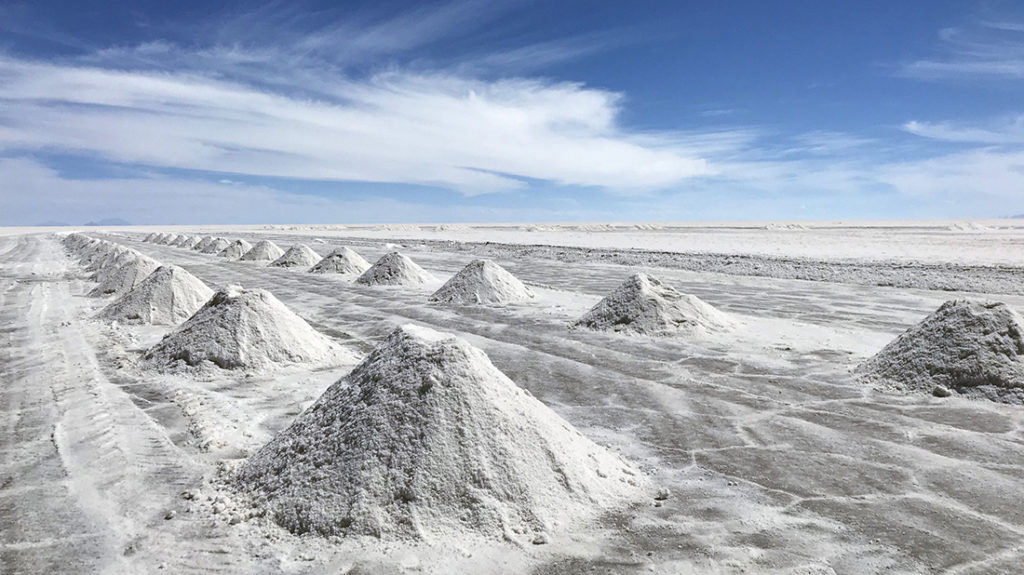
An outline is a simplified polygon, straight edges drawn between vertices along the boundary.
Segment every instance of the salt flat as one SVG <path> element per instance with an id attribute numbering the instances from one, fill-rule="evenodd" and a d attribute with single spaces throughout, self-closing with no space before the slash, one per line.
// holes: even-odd
<path id="1" fill-rule="evenodd" d="M 110 299 L 84 297 L 93 287 L 50 230 L 0 230 L 0 410 L 0 563 L 6 572 L 205 572 L 756 573 L 1017 573 L 1024 559 L 1024 415 L 1021 406 L 880 391 L 855 381 L 850 370 L 950 298 L 992 298 L 1024 311 L 1024 222 L 996 220 L 983 222 L 679 225 L 656 228 L 589 226 L 363 226 L 120 228 L 79 230 L 133 248 L 163 264 L 177 264 L 213 288 L 232 284 L 268 290 L 312 326 L 355 352 L 365 355 L 400 324 L 413 323 L 458 335 L 487 353 L 494 365 L 591 440 L 623 456 L 671 495 L 662 502 L 601 512 L 591 524 L 555 528 L 543 546 L 466 538 L 415 543 L 363 537 L 336 539 L 291 534 L 264 518 L 235 515 L 223 475 L 270 440 L 353 366 L 287 369 L 260 375 L 191 375 L 146 371 L 138 358 L 171 327 L 121 325 L 92 318 Z M 437 279 L 437 283 L 397 288 L 355 284 L 352 277 L 265 266 L 141 241 L 151 231 L 208 234 L 287 247 L 302 241 L 323 256 L 341 246 L 353 248 L 371 263 L 396 247 Z M 729 332 L 658 338 L 592 332 L 567 326 L 637 270 L 643 271 L 728 313 L 738 325 Z M 489 257 L 531 287 L 536 298 L 502 307 L 440 305 L 427 299 L 441 284 L 477 257 Z"/>

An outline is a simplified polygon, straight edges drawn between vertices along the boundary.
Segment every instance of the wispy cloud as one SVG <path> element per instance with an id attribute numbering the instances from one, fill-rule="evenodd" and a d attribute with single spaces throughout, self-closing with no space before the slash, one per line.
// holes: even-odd
<path id="1" fill-rule="evenodd" d="M 949 142 L 1001 145 L 1008 144 L 1019 144 L 1024 145 L 1024 114 L 992 120 L 979 125 L 966 123 L 909 121 L 902 126 L 905 131 L 921 137 Z"/>
<path id="2" fill-rule="evenodd" d="M 969 28 L 948 28 L 940 31 L 943 56 L 914 60 L 901 65 L 898 72 L 905 77 L 933 80 L 960 80 L 986 78 L 1024 79 L 1024 23 L 1014 22 L 990 22 Z"/>

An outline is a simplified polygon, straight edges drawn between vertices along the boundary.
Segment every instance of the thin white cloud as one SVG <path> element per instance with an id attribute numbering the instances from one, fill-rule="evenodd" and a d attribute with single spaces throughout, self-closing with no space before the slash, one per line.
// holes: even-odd
<path id="1" fill-rule="evenodd" d="M 944 56 L 935 58 L 926 58 L 910 61 L 900 67 L 900 74 L 906 77 L 930 80 L 965 80 L 985 78 L 1017 80 L 1024 78 L 1024 25 L 1014 22 L 988 22 L 970 29 L 949 28 L 939 31 Z"/>
<path id="2" fill-rule="evenodd" d="M 1024 114 L 995 120 L 981 125 L 973 125 L 965 123 L 911 121 L 904 124 L 903 128 L 906 132 L 926 138 L 950 142 L 999 145 L 1012 144 L 1024 144 Z"/>

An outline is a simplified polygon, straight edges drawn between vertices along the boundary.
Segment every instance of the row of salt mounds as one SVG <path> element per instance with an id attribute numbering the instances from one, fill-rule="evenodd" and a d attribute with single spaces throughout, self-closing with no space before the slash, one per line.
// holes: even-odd
<path id="1" fill-rule="evenodd" d="M 304 244 L 297 244 L 285 252 L 278 258 L 272 261 L 269 265 L 275 267 L 296 267 L 309 268 L 317 263 L 321 260 L 320 256 L 308 246 Z"/>
<path id="2" fill-rule="evenodd" d="M 352 353 L 343 349 L 314 329 L 269 292 L 259 289 L 245 290 L 237 286 L 232 286 L 217 293 L 191 317 L 146 353 L 145 358 L 152 368 L 168 371 L 215 366 L 225 369 L 261 370 L 276 364 L 303 363 L 352 363 L 356 358 Z"/>
<path id="3" fill-rule="evenodd" d="M 192 249 L 203 239 L 197 235 L 193 235 L 184 241 L 179 243 L 177 247 L 185 249 Z"/>
<path id="4" fill-rule="evenodd" d="M 268 240 L 261 240 L 243 255 L 240 258 L 241 261 L 265 261 L 270 262 L 278 259 L 284 254 L 283 250 L 273 242 Z"/>
<path id="5" fill-rule="evenodd" d="M 389 252 L 383 256 L 372 266 L 363 273 L 355 282 L 366 285 L 417 285 L 438 281 L 434 277 L 406 256 L 397 252 Z"/>
<path id="6" fill-rule="evenodd" d="M 133 323 L 176 325 L 189 318 L 213 296 L 214 292 L 200 280 L 182 268 L 168 264 L 157 269 L 138 285 L 110 304 L 100 312 L 99 317 L 107 319 Z"/>
<path id="7" fill-rule="evenodd" d="M 635 273 L 572 325 L 600 331 L 610 331 L 652 335 L 661 335 L 706 333 L 728 329 L 733 323 L 727 315 L 695 296 L 682 293 L 643 273 Z"/>
<path id="8" fill-rule="evenodd" d="M 348 274 L 362 274 L 371 267 L 369 263 L 356 252 L 347 247 L 342 247 L 333 251 L 313 266 L 309 271 L 310 273 L 327 274 L 325 273 Z"/>
<path id="9" fill-rule="evenodd" d="M 1024 404 L 1024 319 L 1003 303 L 962 300 L 952 300 L 946 302 L 936 311 L 901 335 L 857 369 L 858 374 L 867 380 L 892 386 L 898 389 L 931 392 L 937 395 L 948 395 L 950 391 L 1003 403 Z"/>
<path id="10" fill-rule="evenodd" d="M 181 247 L 187 242 L 191 239 L 191 236 L 185 235 L 180 235 L 174 240 L 169 244 L 173 247 Z"/>
<path id="11" fill-rule="evenodd" d="M 201 251 L 207 248 L 211 243 L 215 241 L 215 237 L 207 235 L 202 238 L 192 249 L 196 251 Z"/>
<path id="12" fill-rule="evenodd" d="M 248 242 L 242 239 L 236 239 L 228 246 L 217 254 L 217 256 L 232 259 L 238 259 L 248 252 L 252 249 L 252 245 Z"/>
<path id="13" fill-rule="evenodd" d="M 128 259 L 122 263 L 109 265 L 110 272 L 105 272 L 98 286 L 88 293 L 89 297 L 119 296 L 127 292 L 140 283 L 160 266 L 159 262 L 138 252 L 128 255 Z"/>
<path id="14" fill-rule="evenodd" d="M 534 298 L 534 293 L 518 279 L 502 267 L 490 260 L 480 259 L 473 261 L 454 276 L 430 297 L 430 301 L 461 304 L 486 304 L 497 305 L 522 302 Z"/>
<path id="15" fill-rule="evenodd" d="M 239 469 L 237 484 L 278 523 L 292 532 L 328 535 L 356 534 L 419 538 L 446 537 L 471 534 L 510 539 L 589 517 L 601 511 L 644 498 L 649 483 L 620 458 L 595 444 L 499 371 L 483 352 L 461 339 L 409 324 L 398 329 L 350 374 L 334 384 L 309 408 Z"/>
<path id="16" fill-rule="evenodd" d="M 156 232 L 152 232 L 146 236 L 142 241 L 147 243 L 151 243 L 156 239 L 159 234 Z"/>
<path id="17" fill-rule="evenodd" d="M 84 263 L 84 270 L 88 272 L 94 272 L 91 277 L 95 281 L 101 281 L 101 276 L 105 267 L 108 271 L 112 265 L 123 263 L 125 256 L 130 256 L 138 252 L 129 248 L 110 242 L 105 242 L 100 249 L 94 252 L 87 263 Z"/>
<path id="18" fill-rule="evenodd" d="M 229 246 L 231 242 L 224 238 L 216 238 L 208 244 L 206 248 L 202 249 L 200 253 L 207 254 L 218 254 Z"/>

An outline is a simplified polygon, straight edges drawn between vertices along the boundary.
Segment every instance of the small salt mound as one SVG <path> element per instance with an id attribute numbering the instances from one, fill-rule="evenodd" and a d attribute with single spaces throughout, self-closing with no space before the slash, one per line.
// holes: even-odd
<path id="1" fill-rule="evenodd" d="M 490 260 L 481 259 L 471 262 L 430 297 L 431 301 L 462 304 L 489 304 L 494 305 L 521 302 L 534 298 L 533 292 L 514 276 L 502 267 Z"/>
<path id="2" fill-rule="evenodd" d="M 333 251 L 313 266 L 309 271 L 313 273 L 361 274 L 370 268 L 370 264 L 356 252 L 346 247 L 342 247 Z"/>
<path id="3" fill-rule="evenodd" d="M 248 242 L 241 239 L 236 239 L 228 246 L 217 254 L 218 257 L 223 257 L 231 259 L 238 259 L 251 250 L 253 246 Z"/>
<path id="4" fill-rule="evenodd" d="M 175 247 L 182 247 L 180 246 L 191 238 L 187 235 L 177 235 L 168 245 Z"/>
<path id="5" fill-rule="evenodd" d="M 178 247 L 186 249 L 192 249 L 203 239 L 199 236 L 191 236 L 178 244 Z"/>
<path id="6" fill-rule="evenodd" d="M 261 240 L 240 258 L 243 261 L 273 261 L 278 259 L 284 254 L 283 250 L 274 243 L 268 240 Z"/>
<path id="7" fill-rule="evenodd" d="M 88 293 L 89 297 L 119 296 L 127 292 L 140 283 L 160 266 L 157 261 L 139 253 L 123 264 L 113 267 L 113 271 L 107 275 L 95 289 Z"/>
<path id="8" fill-rule="evenodd" d="M 372 266 L 356 279 L 356 283 L 367 285 L 417 285 L 437 281 L 434 277 L 406 256 L 397 252 L 389 252 L 383 256 Z"/>
<path id="9" fill-rule="evenodd" d="M 192 249 L 196 251 L 201 251 L 207 248 L 215 239 L 214 237 L 210 236 L 204 236 Z"/>
<path id="10" fill-rule="evenodd" d="M 102 283 L 122 266 L 143 255 L 138 251 L 118 246 L 119 249 L 110 252 L 103 258 L 87 266 L 85 270 L 93 270 L 95 271 L 90 278 L 94 281 Z"/>
<path id="11" fill-rule="evenodd" d="M 456 337 L 411 325 L 398 329 L 350 374 L 334 384 L 311 406 L 240 469 L 236 482 L 271 518 L 292 532 L 328 535 L 364 535 L 418 538 L 446 537 L 473 534 L 491 538 L 530 540 L 536 532 L 571 523 L 645 497 L 648 482 L 624 460 L 595 444 L 498 370 L 481 350 Z"/>
<path id="12" fill-rule="evenodd" d="M 157 369 L 173 371 L 192 367 L 217 366 L 223 369 L 240 369 L 256 371 L 278 364 L 299 363 L 345 363 L 355 361 L 355 356 L 315 330 L 269 292 L 259 289 L 244 290 L 235 286 L 218 292 L 190 318 L 145 354 L 147 362 Z"/>
<path id="13" fill-rule="evenodd" d="M 603 299 L 573 325 L 599 331 L 611 331 L 653 335 L 670 335 L 680 333 L 705 333 L 730 328 L 732 323 L 728 316 L 695 296 L 681 293 L 656 279 L 641 273 L 636 273 L 625 281 L 611 293 Z"/>
<path id="14" fill-rule="evenodd" d="M 223 238 L 216 238 L 207 245 L 207 247 L 200 251 L 205 254 L 218 254 L 230 245 L 232 243 Z"/>
<path id="15" fill-rule="evenodd" d="M 936 312 L 905 332 L 857 369 L 858 374 L 867 380 L 891 385 L 899 389 L 946 394 L 939 387 L 965 395 L 1005 403 L 1024 404 L 1024 322 L 1020 315 L 1002 303 L 961 300 L 946 301 Z"/>
<path id="16" fill-rule="evenodd" d="M 321 259 L 319 255 L 309 247 L 303 244 L 298 244 L 292 247 L 281 256 L 268 265 L 275 267 L 299 267 L 306 269 L 316 264 Z"/>
<path id="17" fill-rule="evenodd" d="M 99 314 L 102 318 L 127 322 L 136 322 L 150 324 L 176 325 L 189 318 L 213 296 L 214 292 L 200 280 L 182 268 L 171 265 L 160 267 L 139 284 L 103 309 Z"/>
<path id="18" fill-rule="evenodd" d="M 157 238 L 159 234 L 155 232 L 152 232 L 146 236 L 142 241 L 147 243 L 151 243 Z"/>
<path id="19" fill-rule="evenodd" d="M 172 246 L 176 243 L 187 237 L 179 234 L 170 234 L 168 238 L 162 243 L 165 245 Z"/>
<path id="20" fill-rule="evenodd" d="M 83 268 L 87 271 L 96 272 L 101 270 L 106 267 L 119 264 L 125 261 L 126 256 L 130 256 L 140 253 L 129 248 L 115 244 L 111 244 L 102 252 L 96 252 L 96 257 L 92 258 Z M 97 281 L 102 281 L 95 275 L 91 278 Z"/>

